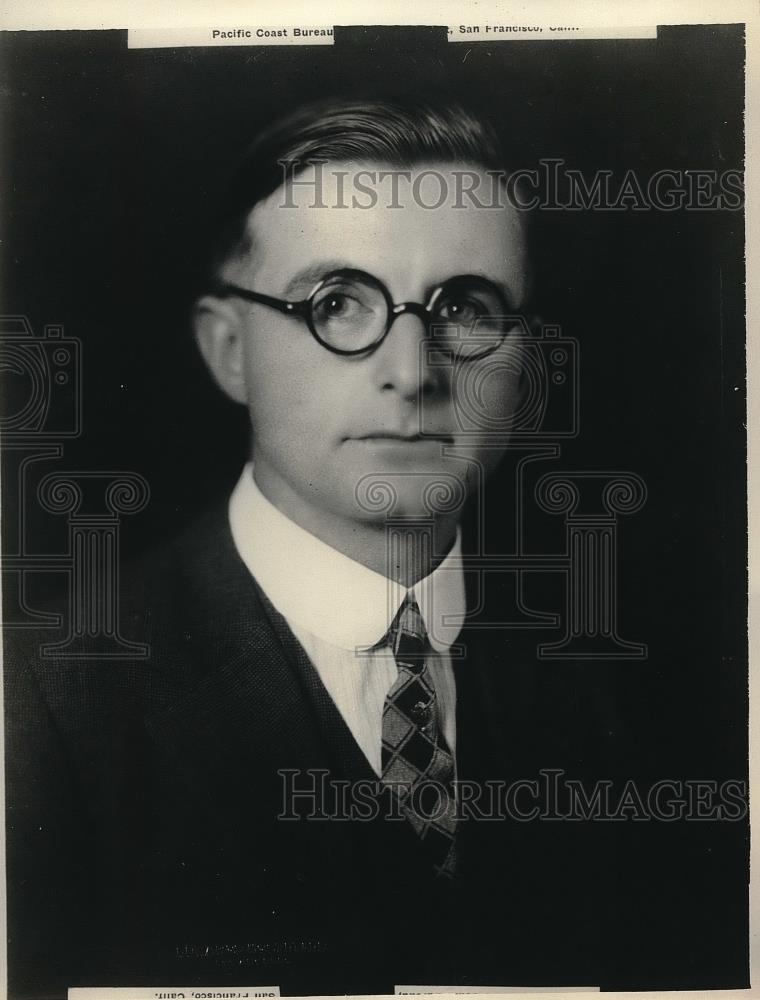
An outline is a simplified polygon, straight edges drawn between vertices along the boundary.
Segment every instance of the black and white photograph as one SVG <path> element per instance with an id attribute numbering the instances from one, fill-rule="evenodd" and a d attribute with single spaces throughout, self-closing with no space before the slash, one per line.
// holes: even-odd
<path id="1" fill-rule="evenodd" d="M 544 991 L 750 990 L 748 600 L 745 195 L 746 19 L 712 9 L 706 19 L 586 17 L 470 3 L 414 24 L 369 17 L 239 6 L 163 28 L 124 18 L 114 27 L 0 29 L 2 232 L 0 411 L 7 996 L 14 1000 L 211 998 Z"/>

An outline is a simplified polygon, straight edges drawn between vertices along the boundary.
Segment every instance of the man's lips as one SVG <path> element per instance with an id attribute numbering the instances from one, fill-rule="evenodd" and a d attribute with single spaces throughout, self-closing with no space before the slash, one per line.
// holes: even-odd
<path id="1" fill-rule="evenodd" d="M 417 433 L 389 432 L 383 431 L 381 432 L 374 432 L 347 438 L 349 440 L 376 442 L 387 441 L 409 443 L 424 442 L 453 443 L 453 436 L 448 434 L 438 433 L 434 434 L 430 433 L 423 434 Z"/>

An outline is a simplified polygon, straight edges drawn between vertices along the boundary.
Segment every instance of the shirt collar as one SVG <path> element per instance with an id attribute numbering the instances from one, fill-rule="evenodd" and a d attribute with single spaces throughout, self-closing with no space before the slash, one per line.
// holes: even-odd
<path id="1" fill-rule="evenodd" d="M 383 640 L 407 592 L 406 588 L 337 551 L 292 521 L 266 499 L 255 483 L 252 463 L 247 463 L 229 501 L 229 519 L 234 542 L 242 560 L 275 607 L 292 626 L 309 632 L 328 643 L 345 649 L 370 648 Z M 411 588 L 419 606 L 432 647 L 439 651 L 447 650 L 458 636 L 465 618 L 465 595 L 461 553 L 461 534 L 458 528 L 455 544 L 445 558 L 434 571 Z"/>

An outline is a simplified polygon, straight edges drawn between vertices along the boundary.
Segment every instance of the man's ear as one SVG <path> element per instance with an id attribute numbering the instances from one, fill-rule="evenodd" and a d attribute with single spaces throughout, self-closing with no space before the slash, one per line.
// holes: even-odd
<path id="1" fill-rule="evenodd" d="M 207 366 L 217 384 L 232 400 L 243 404 L 247 402 L 244 362 L 243 330 L 239 315 L 229 301 L 207 294 L 196 302 L 193 314 L 193 324 L 197 343 Z"/>

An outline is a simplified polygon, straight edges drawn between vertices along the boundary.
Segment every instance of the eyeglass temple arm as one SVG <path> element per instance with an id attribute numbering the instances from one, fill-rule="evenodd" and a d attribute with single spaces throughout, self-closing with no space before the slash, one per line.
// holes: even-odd
<path id="1" fill-rule="evenodd" d="M 289 302 L 260 293 L 229 283 L 220 283 L 213 288 L 212 292 L 220 297 L 237 296 L 254 303 L 264 305 L 275 309 L 287 315 L 304 315 L 308 302 Z"/>

